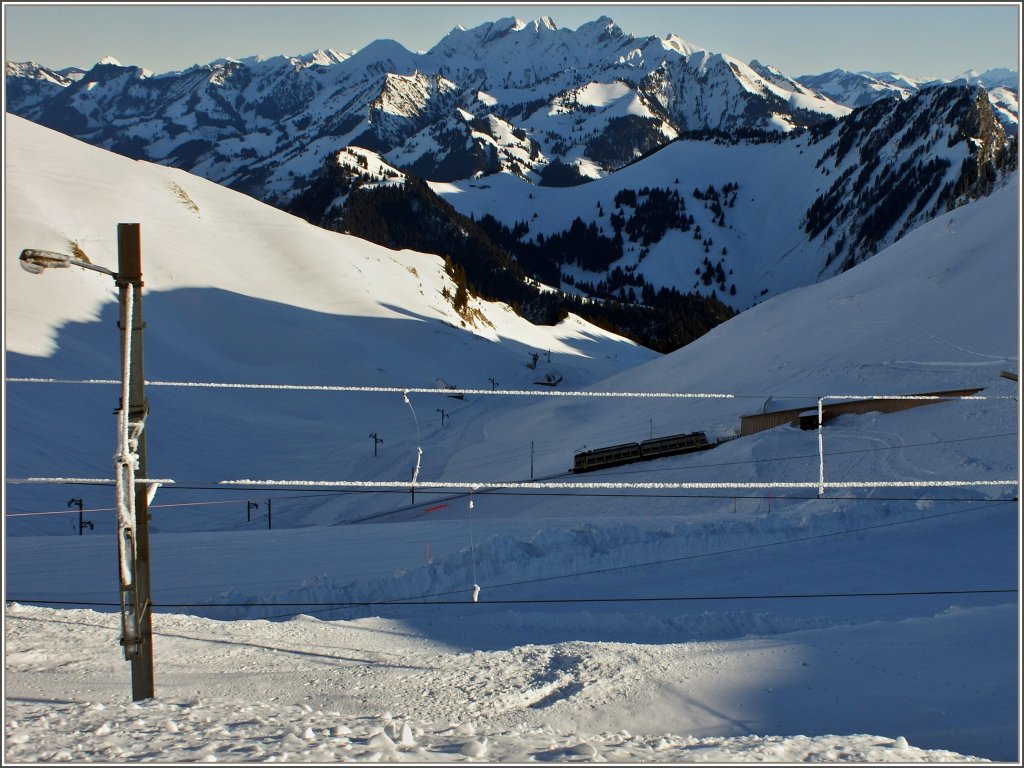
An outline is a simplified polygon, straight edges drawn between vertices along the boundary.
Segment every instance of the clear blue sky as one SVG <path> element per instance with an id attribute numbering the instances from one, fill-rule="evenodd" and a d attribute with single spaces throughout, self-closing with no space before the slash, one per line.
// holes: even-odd
<path id="1" fill-rule="evenodd" d="M 418 3 L 190 4 L 72 4 L 4 2 L 4 49 L 6 61 L 34 61 L 55 69 L 73 65 L 88 68 L 105 55 L 161 73 L 224 57 L 307 53 L 322 47 L 348 53 L 380 38 L 392 38 L 411 50 L 427 50 L 458 24 L 468 27 L 514 15 L 527 21 L 546 14 L 559 26 L 573 29 L 604 14 L 613 18 L 624 31 L 638 37 L 674 33 L 708 50 L 774 65 L 793 77 L 841 68 L 852 70 L 898 71 L 911 76 L 950 78 L 969 69 L 1018 68 L 1020 55 L 1020 6 L 1016 3 L 966 4 L 707 4 L 663 3 L 613 4 L 589 3 L 487 4 Z"/>

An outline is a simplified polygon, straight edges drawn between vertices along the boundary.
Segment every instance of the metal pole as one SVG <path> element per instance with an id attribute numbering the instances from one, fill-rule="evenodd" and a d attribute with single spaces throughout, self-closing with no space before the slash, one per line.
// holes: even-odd
<path id="1" fill-rule="evenodd" d="M 131 663 L 133 701 L 154 698 L 154 679 L 152 637 L 152 608 L 150 572 L 148 485 L 137 482 L 134 491 L 135 502 L 134 541 L 132 563 L 131 610 L 136 642 L 125 646 L 125 654 Z M 127 407 L 129 423 L 144 423 L 148 409 L 144 391 L 142 287 L 140 224 L 118 224 L 118 272 L 117 279 L 122 307 L 127 307 L 128 291 L 132 292 L 130 376 L 128 384 L 129 402 L 120 404 L 122 408 Z M 147 478 L 146 430 L 142 429 L 137 438 L 138 465 L 134 475 L 138 481 Z"/>
<path id="2" fill-rule="evenodd" d="M 534 478 L 534 443 L 535 442 L 531 441 L 531 447 L 530 470 L 530 476 L 531 482 Z"/>
<path id="3" fill-rule="evenodd" d="M 272 530 L 272 514 L 271 499 L 267 498 L 268 522 L 268 530 Z"/>
<path id="4" fill-rule="evenodd" d="M 80 536 L 83 535 L 84 524 L 83 515 L 83 500 L 79 498 L 71 498 L 68 503 L 69 507 L 77 505 L 79 512 L 78 516 L 79 520 L 78 527 Z"/>

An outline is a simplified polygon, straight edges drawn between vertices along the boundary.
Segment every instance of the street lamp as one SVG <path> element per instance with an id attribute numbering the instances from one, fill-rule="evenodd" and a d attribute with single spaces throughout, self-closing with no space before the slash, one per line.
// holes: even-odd
<path id="1" fill-rule="evenodd" d="M 118 411 L 118 447 L 115 457 L 118 547 L 122 625 L 121 643 L 126 660 L 131 661 L 133 701 L 154 698 L 152 643 L 152 612 L 149 541 L 149 488 L 145 481 L 147 475 L 145 425 L 148 408 L 144 393 L 142 290 L 140 224 L 118 224 L 118 271 L 114 272 L 82 258 L 51 251 L 27 249 L 20 254 L 20 264 L 28 273 L 39 274 L 48 269 L 76 266 L 110 275 L 119 289 L 122 372 L 122 393 Z"/>
<path id="2" fill-rule="evenodd" d="M 116 280 L 118 274 L 104 267 L 95 265 L 84 259 L 57 252 L 37 249 L 24 249 L 19 256 L 21 267 L 32 274 L 39 274 L 48 268 L 66 268 L 72 266 L 77 266 L 109 275 Z"/>

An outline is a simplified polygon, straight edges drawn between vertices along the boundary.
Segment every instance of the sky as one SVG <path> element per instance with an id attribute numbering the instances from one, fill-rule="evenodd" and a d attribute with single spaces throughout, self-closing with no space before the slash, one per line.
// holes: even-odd
<path id="1" fill-rule="evenodd" d="M 918 78 L 952 78 L 970 69 L 1017 68 L 1020 55 L 1020 4 L 738 4 L 696 5 L 671 3 L 604 4 L 600 3 L 474 4 L 410 3 L 346 4 L 324 3 L 286 4 L 108 4 L 4 3 L 4 41 L 6 61 L 34 61 L 55 69 L 71 66 L 87 68 L 108 54 L 126 65 L 140 66 L 157 73 L 180 70 L 223 57 L 242 58 L 252 55 L 297 55 L 328 47 L 347 54 L 377 39 L 392 38 L 413 51 L 429 49 L 458 24 L 469 27 L 511 16 L 527 20 L 549 15 L 559 27 L 574 29 L 605 14 L 626 32 L 638 37 L 676 35 L 710 50 L 776 66 L 792 77 L 840 68 L 856 71 L 895 71 Z"/>

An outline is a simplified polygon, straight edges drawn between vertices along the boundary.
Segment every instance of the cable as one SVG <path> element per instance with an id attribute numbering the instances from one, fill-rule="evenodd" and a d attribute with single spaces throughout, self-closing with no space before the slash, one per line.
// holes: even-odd
<path id="1" fill-rule="evenodd" d="M 348 385 L 307 385 L 206 382 L 156 381 L 145 380 L 144 385 L 152 387 L 204 388 L 379 393 L 412 393 L 435 394 L 450 397 L 457 395 L 565 397 L 588 397 L 687 398 L 710 398 L 763 400 L 765 395 L 740 395 L 728 393 L 625 392 L 599 392 L 591 391 L 468 389 L 453 387 L 445 388 L 383 387 Z M 808 395 L 783 394 L 773 393 L 771 397 L 801 400 L 959 400 L 1018 399 L 1011 395 L 1000 396 L 996 395 L 850 395 L 846 394 Z M 105 379 L 88 379 L 78 380 L 32 377 L 9 377 L 4 380 L 8 383 L 23 383 L 81 385 L 121 385 L 122 381 Z"/>
<path id="2" fill-rule="evenodd" d="M 786 599 L 811 599 L 867 597 L 904 597 L 950 595 L 995 594 L 1016 594 L 1019 590 L 1015 588 L 985 588 L 979 589 L 868 592 L 733 595 L 704 595 L 586 598 L 554 598 L 498 599 L 484 601 L 491 605 L 512 604 L 558 604 L 719 601 Z M 369 601 L 334 603 L 317 602 L 261 603 L 153 603 L 153 608 L 199 608 L 327 606 L 324 611 L 385 605 L 390 606 L 410 606 L 469 605 L 476 601 L 471 600 L 417 601 Z M 6 600 L 7 604 L 70 605 L 100 607 L 117 607 L 119 603 L 80 601 L 39 600 L 15 598 Z"/>
<path id="3" fill-rule="evenodd" d="M 246 499 L 233 499 L 229 500 L 198 502 L 185 502 L 169 504 L 156 504 L 148 505 L 148 509 L 158 509 L 206 506 L 241 503 L 249 500 Z M 46 512 L 6 512 L 4 517 L 15 517 L 46 516 L 68 514 L 78 514 L 80 510 L 62 510 L 64 511 Z M 110 512 L 116 510 L 116 508 L 87 508 L 80 511 L 83 513 Z M 295 498 L 293 497 L 282 497 L 285 498 Z"/>
<path id="4" fill-rule="evenodd" d="M 843 501 L 872 502 L 943 502 L 976 503 L 990 502 L 989 498 L 946 497 L 938 498 L 899 496 L 807 496 L 767 494 L 710 494 L 688 493 L 618 493 L 579 491 L 568 493 L 540 490 L 536 492 L 494 489 L 485 491 L 492 496 L 551 498 L 674 499 L 694 499 L 721 500 L 738 499 L 753 500 L 838 502 Z M 395 489 L 330 489 L 309 489 L 297 494 L 271 497 L 274 501 L 331 497 L 385 494 L 405 496 L 409 490 Z M 248 499 L 151 505 L 149 509 L 205 506 L 245 503 Z M 388 510 L 349 520 L 343 520 L 338 522 L 353 524 L 411 511 L 420 505 Z M 50 512 L 5 512 L 5 518 L 77 514 L 77 510 L 63 510 Z M 175 485 L 171 490 L 235 491 L 239 489 L 214 486 L 189 486 Z M 82 510 L 89 513 L 115 511 L 114 508 L 94 508 Z M 424 490 L 423 495 L 443 495 L 453 498 L 448 492 Z M 255 485 L 247 490 L 266 490 Z M 1016 497 L 1006 501 L 1018 501 Z"/>
<path id="5" fill-rule="evenodd" d="M 598 569 L 560 576 L 543 577 L 499 584 L 490 586 L 493 589 L 584 576 L 627 570 L 728 554 L 733 554 L 810 541 L 916 523 L 929 521 L 967 512 L 975 512 L 1000 506 L 1012 502 L 1005 501 L 992 504 L 985 507 L 956 510 L 904 520 L 887 522 L 860 528 L 812 535 L 808 536 L 711 552 L 668 558 L 636 564 Z"/>
<path id="6" fill-rule="evenodd" d="M 869 526 L 778 541 L 663 559 L 630 565 L 618 566 L 566 574 L 534 578 L 489 585 L 490 590 L 620 571 L 770 548 L 784 545 L 840 536 L 929 521 L 964 513 L 999 507 L 1013 502 L 1008 500 L 994 503 L 984 507 L 957 510 L 898 521 L 892 521 Z M 331 605 L 318 613 L 350 607 L 364 607 L 381 605 L 462 604 L 466 601 L 435 601 L 430 599 L 464 593 L 464 588 L 422 595 L 374 601 L 327 603 L 310 602 L 296 603 L 206 603 L 162 604 L 158 607 L 270 607 Z M 840 593 L 816 595 L 820 597 L 841 596 L 867 596 L 933 594 L 969 594 L 970 590 L 927 593 Z M 80 601 L 39 601 L 22 599 L 7 602 L 44 603 L 83 605 L 114 605 L 103 603 L 88 603 Z M 682 598 L 677 599 L 780 599 L 793 596 L 777 595 L 769 596 Z M 588 598 L 561 602 L 576 602 L 626 600 L 609 598 Z M 298 613 L 272 615 L 270 619 L 288 618 Z M 983 592 L 1017 592 L 1013 590 L 979 590 Z M 526 600 L 522 601 L 511 600 L 507 602 L 545 602 Z M 489 603 L 496 604 L 502 601 L 490 599 Z"/>
<path id="7" fill-rule="evenodd" d="M 558 397 L 611 398 L 635 397 L 641 398 L 700 399 L 733 399 L 739 397 L 755 397 L 720 393 L 636 392 L 617 392 L 554 390 L 496 390 L 449 388 L 421 388 L 327 385 L 253 384 L 239 383 L 205 382 L 148 381 L 144 384 L 149 387 L 166 387 L 309 391 L 364 393 L 436 394 L 448 397 L 456 395 Z M 7 383 L 84 384 L 122 385 L 121 381 L 100 379 L 78 380 L 35 378 L 6 378 Z"/>

